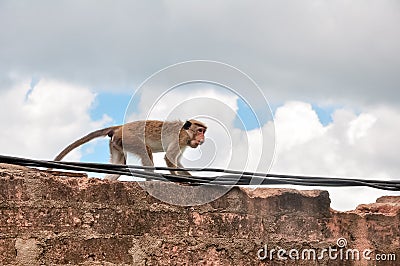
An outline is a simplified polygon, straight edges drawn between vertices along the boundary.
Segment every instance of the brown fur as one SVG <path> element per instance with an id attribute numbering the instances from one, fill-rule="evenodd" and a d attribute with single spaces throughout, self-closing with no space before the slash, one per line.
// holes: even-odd
<path id="1" fill-rule="evenodd" d="M 207 128 L 202 122 L 195 120 L 189 120 L 190 127 L 186 130 L 183 127 L 186 123 L 179 121 L 168 121 L 146 120 L 133 122 L 120 126 L 115 126 L 95 131 L 79 139 L 65 148 L 54 160 L 59 161 L 68 153 L 79 146 L 97 137 L 108 136 L 111 138 L 109 143 L 111 159 L 111 163 L 116 164 L 126 164 L 127 151 L 136 155 L 141 159 L 143 166 L 154 166 L 153 157 L 153 152 L 166 152 L 165 160 L 168 167 L 177 168 L 181 168 L 180 159 L 184 150 L 187 146 L 195 148 L 204 142 L 204 133 Z M 191 175 L 186 171 L 171 171 L 172 174 Z M 106 179 L 114 180 L 118 179 L 119 175 L 106 175 Z"/>

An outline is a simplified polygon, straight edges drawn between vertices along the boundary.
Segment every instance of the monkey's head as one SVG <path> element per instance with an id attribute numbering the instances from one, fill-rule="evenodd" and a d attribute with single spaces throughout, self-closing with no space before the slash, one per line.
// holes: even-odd
<path id="1" fill-rule="evenodd" d="M 203 144 L 205 140 L 205 135 L 204 135 L 207 129 L 207 126 L 203 123 L 199 121 L 192 119 L 187 121 L 186 121 L 183 127 L 188 133 L 190 137 L 188 144 L 191 148 L 197 148 L 198 146 Z"/>

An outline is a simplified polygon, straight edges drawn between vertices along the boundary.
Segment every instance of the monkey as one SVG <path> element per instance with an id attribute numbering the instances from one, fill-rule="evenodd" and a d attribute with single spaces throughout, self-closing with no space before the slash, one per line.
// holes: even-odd
<path id="1" fill-rule="evenodd" d="M 153 157 L 153 153 L 161 152 L 165 152 L 164 160 L 169 168 L 183 168 L 180 162 L 183 152 L 187 147 L 196 148 L 204 143 L 207 126 L 203 123 L 194 119 L 190 119 L 185 122 L 179 121 L 169 121 L 147 120 L 136 121 L 117 126 L 113 126 L 97 130 L 77 140 L 68 146 L 55 157 L 54 161 L 60 161 L 70 152 L 74 149 L 96 138 L 106 136 L 110 137 L 109 143 L 110 159 L 110 163 L 126 165 L 127 152 L 129 152 L 138 156 L 141 160 L 143 166 L 154 166 Z M 170 170 L 171 174 L 191 176 L 188 171 L 178 171 Z M 117 180 L 120 175 L 116 174 L 107 174 L 104 179 L 111 180 Z"/>

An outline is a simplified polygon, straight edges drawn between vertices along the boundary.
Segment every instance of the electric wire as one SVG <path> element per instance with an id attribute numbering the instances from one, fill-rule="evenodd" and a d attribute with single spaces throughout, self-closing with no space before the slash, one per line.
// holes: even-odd
<path id="1" fill-rule="evenodd" d="M 239 186 L 258 185 L 262 186 L 269 185 L 294 185 L 309 186 L 332 187 L 369 187 L 377 189 L 395 191 L 400 191 L 400 181 L 388 180 L 375 180 L 356 178 L 328 177 L 316 176 L 292 175 L 265 173 L 241 171 L 217 168 L 181 168 L 155 167 L 132 165 L 121 165 L 97 163 L 54 161 L 38 160 L 0 155 L 0 163 L 12 164 L 16 165 L 39 168 L 86 172 L 132 176 L 145 179 L 147 181 L 169 181 L 182 183 L 186 183 L 192 185 L 210 185 Z M 175 172 L 186 171 L 202 173 L 215 173 L 218 175 L 212 176 L 206 176 L 202 175 L 188 176 L 181 175 L 160 173 L 155 171 L 166 171 L 171 169 Z"/>

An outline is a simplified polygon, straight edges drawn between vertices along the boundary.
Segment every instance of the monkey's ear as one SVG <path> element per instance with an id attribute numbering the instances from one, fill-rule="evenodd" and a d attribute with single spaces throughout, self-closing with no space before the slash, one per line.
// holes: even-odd
<path id="1" fill-rule="evenodd" d="M 184 125 L 183 124 L 183 129 L 188 130 L 192 124 L 190 121 L 186 121 Z"/>

